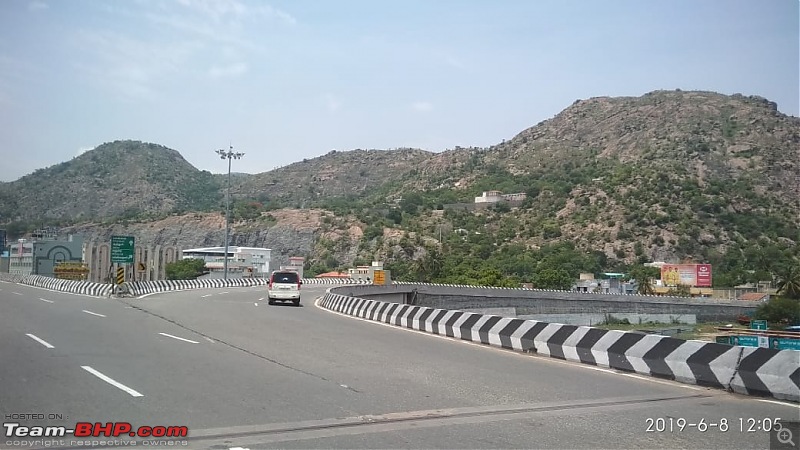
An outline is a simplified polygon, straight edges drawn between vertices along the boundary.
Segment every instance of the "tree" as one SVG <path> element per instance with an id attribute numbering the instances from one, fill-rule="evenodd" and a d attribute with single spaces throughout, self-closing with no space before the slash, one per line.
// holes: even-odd
<path id="1" fill-rule="evenodd" d="M 777 293 L 782 296 L 792 299 L 800 299 L 800 261 L 795 259 L 792 264 L 788 264 L 786 267 L 779 269 L 777 276 L 778 280 L 777 287 Z"/>
<path id="2" fill-rule="evenodd" d="M 681 284 L 672 288 L 667 291 L 666 295 L 670 296 L 679 297 L 691 297 L 691 290 L 690 286 Z"/>
<path id="3" fill-rule="evenodd" d="M 191 259 L 185 259 L 166 264 L 165 269 L 166 275 L 169 280 L 192 280 L 206 273 L 205 268 L 205 260 L 193 258 Z"/>
<path id="4" fill-rule="evenodd" d="M 783 297 L 772 297 L 769 301 L 759 305 L 754 314 L 755 319 L 766 320 L 771 323 L 779 323 L 800 324 L 800 300 Z"/>
<path id="5" fill-rule="evenodd" d="M 655 294 L 653 286 L 655 278 L 660 276 L 659 268 L 649 267 L 643 265 L 641 266 L 634 266 L 629 271 L 629 277 L 637 281 L 637 292 L 642 295 L 651 295 Z"/>
<path id="6" fill-rule="evenodd" d="M 546 268 L 536 272 L 533 277 L 533 282 L 536 288 L 543 289 L 547 289 L 570 290 L 573 284 L 573 279 L 566 270 L 559 268 Z"/>

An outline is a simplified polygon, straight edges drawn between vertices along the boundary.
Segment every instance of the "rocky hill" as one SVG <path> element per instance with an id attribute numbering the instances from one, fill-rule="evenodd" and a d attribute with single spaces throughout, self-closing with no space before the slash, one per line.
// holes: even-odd
<path id="1" fill-rule="evenodd" d="M 89 220 L 105 220 L 118 217 L 144 217 L 189 210 L 207 210 L 217 207 L 221 197 L 218 183 L 212 174 L 197 169 L 189 163 L 176 151 L 163 146 L 135 141 L 116 141 L 101 145 L 69 161 L 36 171 L 16 181 L 0 185 L 0 215 L 13 221 L 67 222 Z"/>
<path id="2" fill-rule="evenodd" d="M 303 253 L 317 271 L 378 259 L 389 261 L 397 272 L 444 281 L 497 280 L 505 274 L 529 280 L 542 264 L 565 266 L 573 276 L 580 270 L 599 271 L 650 260 L 713 262 L 718 274 L 729 274 L 727 284 L 768 277 L 771 263 L 800 252 L 800 119 L 781 114 L 774 103 L 760 97 L 728 96 L 710 92 L 656 91 L 640 97 L 600 97 L 577 101 L 556 116 L 490 148 L 458 148 L 435 154 L 411 149 L 334 152 L 262 174 L 234 176 L 234 243 L 272 247 L 278 253 Z M 95 217 L 94 224 L 76 225 L 72 230 L 100 236 L 128 228 L 155 243 L 177 243 L 183 246 L 221 245 L 223 216 L 218 212 L 196 215 L 183 212 L 220 210 L 222 178 L 193 168 L 177 152 L 152 144 L 124 141 L 106 144 L 73 160 L 0 186 L 0 211 L 6 217 L 82 220 Z M 474 210 L 474 197 L 487 190 L 527 194 L 524 202 Z"/>
<path id="3" fill-rule="evenodd" d="M 399 179 L 413 169 L 424 164 L 433 157 L 433 153 L 415 149 L 379 150 L 359 150 L 345 152 L 333 151 L 320 157 L 308 159 L 268 172 L 240 178 L 235 181 L 233 190 L 241 197 L 253 198 L 262 201 L 273 201 L 283 205 L 307 205 L 333 198 L 350 198 L 364 196 L 377 187 Z"/>

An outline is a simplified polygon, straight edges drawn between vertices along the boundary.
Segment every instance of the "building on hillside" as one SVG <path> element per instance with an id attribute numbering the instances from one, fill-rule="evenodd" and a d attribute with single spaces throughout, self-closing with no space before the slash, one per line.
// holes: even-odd
<path id="1" fill-rule="evenodd" d="M 500 191 L 496 190 L 492 190 L 488 191 L 484 191 L 481 196 L 475 198 L 473 203 L 496 203 L 501 201 L 512 202 L 520 202 L 526 199 L 527 195 L 526 193 L 522 193 L 504 194 Z"/>
<path id="2" fill-rule="evenodd" d="M 228 261 L 228 273 L 241 274 L 252 274 L 255 276 L 262 276 L 270 272 L 271 249 L 250 247 L 229 246 L 227 255 Z M 187 249 L 182 251 L 182 259 L 202 259 L 206 264 L 206 269 L 213 273 L 216 272 L 224 272 L 225 254 L 225 247 L 209 247 L 207 248 L 201 248 Z"/>

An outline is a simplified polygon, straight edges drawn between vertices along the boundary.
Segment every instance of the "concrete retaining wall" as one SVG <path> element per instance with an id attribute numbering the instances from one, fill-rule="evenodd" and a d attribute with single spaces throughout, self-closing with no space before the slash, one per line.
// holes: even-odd
<path id="1" fill-rule="evenodd" d="M 669 316 L 695 316 L 697 321 L 733 321 L 740 315 L 753 313 L 758 305 L 751 302 L 734 301 L 706 298 L 694 298 L 581 293 L 566 291 L 553 291 L 526 289 L 497 288 L 451 285 L 397 283 L 391 286 L 355 286 L 350 290 L 337 291 L 337 293 L 365 298 L 446 309 L 469 310 L 488 308 L 515 308 L 517 315 L 563 314 L 611 314 L 617 316 L 628 313 L 635 314 L 663 314 Z"/>
<path id="2" fill-rule="evenodd" d="M 330 288 L 319 304 L 323 308 L 361 318 L 498 347 L 630 372 L 750 395 L 765 396 L 800 403 L 800 351 L 742 347 L 697 341 L 687 341 L 663 336 L 626 332 L 503 317 L 360 298 L 336 293 L 350 290 L 354 287 Z"/>

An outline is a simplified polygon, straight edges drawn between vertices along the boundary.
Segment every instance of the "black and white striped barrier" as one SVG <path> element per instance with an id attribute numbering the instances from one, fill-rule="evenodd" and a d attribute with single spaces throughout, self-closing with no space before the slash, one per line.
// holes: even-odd
<path id="1" fill-rule="evenodd" d="M 81 281 L 60 279 L 36 275 L 11 275 L 13 276 L 3 278 L 7 281 L 63 292 L 99 297 L 106 297 L 110 295 L 113 289 L 113 285 L 109 284 Z"/>
<path id="2" fill-rule="evenodd" d="M 185 290 L 217 288 L 244 287 L 264 286 L 268 284 L 268 280 L 261 278 L 235 278 L 233 279 L 208 279 L 186 280 L 172 280 L 154 281 L 132 282 L 125 283 L 127 290 L 132 295 L 137 296 L 161 292 L 165 292 Z M 333 280 L 311 278 L 313 279 L 302 279 L 303 284 L 318 284 L 322 285 L 339 284 L 361 284 L 365 283 L 364 281 L 339 279 Z"/>
<path id="3" fill-rule="evenodd" d="M 722 389 L 748 395 L 766 396 L 800 403 L 800 351 L 744 347 L 698 341 L 689 341 L 662 336 L 576 326 L 425 307 L 358 298 L 328 292 L 319 304 L 323 308 L 361 318 L 498 347 L 630 372 L 702 386 Z"/>

